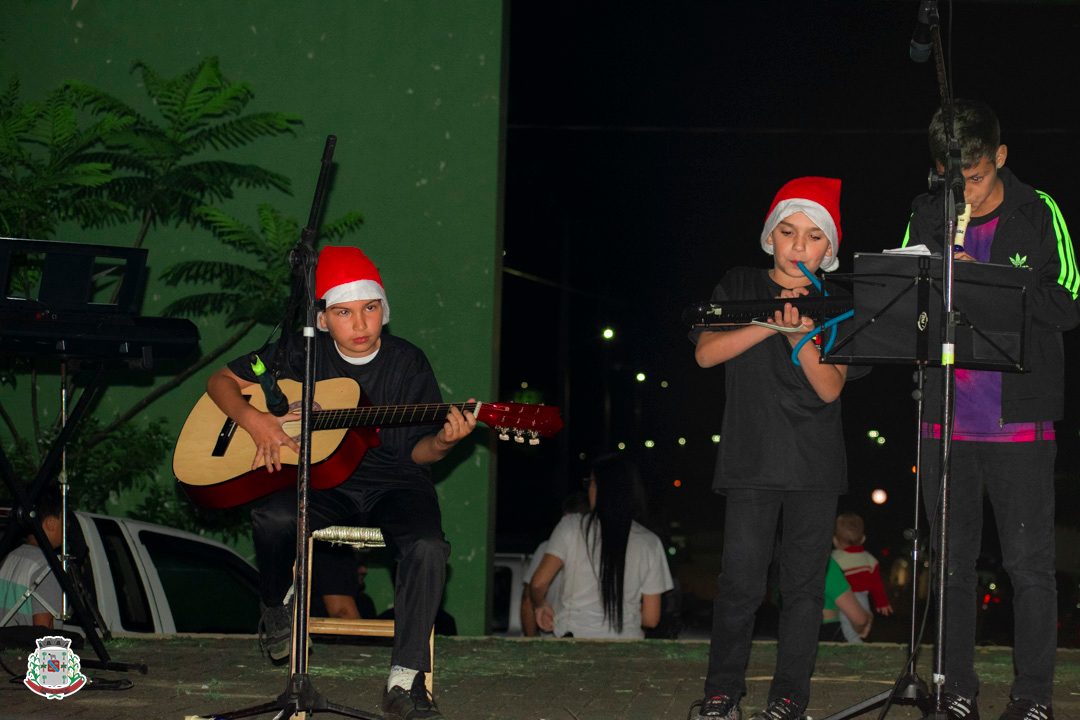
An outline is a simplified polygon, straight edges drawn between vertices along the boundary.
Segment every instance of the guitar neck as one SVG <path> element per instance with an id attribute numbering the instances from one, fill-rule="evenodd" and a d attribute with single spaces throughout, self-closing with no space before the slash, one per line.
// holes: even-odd
<path id="1" fill-rule="evenodd" d="M 347 409 L 319 410 L 313 412 L 313 430 L 324 430 L 361 427 L 398 427 L 418 425 L 435 425 L 443 423 L 452 407 L 456 407 L 462 412 L 469 411 L 478 415 L 482 402 L 450 403 L 368 406 Z"/>

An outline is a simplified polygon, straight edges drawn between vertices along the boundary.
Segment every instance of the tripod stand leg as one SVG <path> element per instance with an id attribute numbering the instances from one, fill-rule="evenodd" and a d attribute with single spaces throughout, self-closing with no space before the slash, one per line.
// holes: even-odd
<path id="1" fill-rule="evenodd" d="M 384 720 L 381 716 L 365 712 L 355 708 L 330 702 L 314 688 L 309 675 L 290 675 L 286 690 L 276 700 L 251 707 L 203 716 L 191 716 L 195 718 L 205 717 L 217 720 L 235 720 L 278 711 L 273 720 L 290 720 L 294 718 L 306 718 L 317 713 L 328 712 L 361 720 Z"/>
<path id="2" fill-rule="evenodd" d="M 824 720 L 845 720 L 861 715 L 884 705 L 894 692 L 890 689 L 866 699 L 839 712 L 825 718 Z"/>
<path id="3" fill-rule="evenodd" d="M 186 716 L 185 720 L 228 720 L 251 717 L 275 711 L 284 709 L 278 701 L 272 701 L 263 704 L 219 714 L 213 714 L 205 716 Z"/>
<path id="4" fill-rule="evenodd" d="M 824 720 L 844 720 L 862 715 L 883 706 L 892 699 L 892 703 L 898 705 L 914 705 L 927 717 L 933 705 L 926 683 L 915 674 L 909 673 L 899 680 L 891 689 L 870 697 L 831 715 L 827 716 Z"/>

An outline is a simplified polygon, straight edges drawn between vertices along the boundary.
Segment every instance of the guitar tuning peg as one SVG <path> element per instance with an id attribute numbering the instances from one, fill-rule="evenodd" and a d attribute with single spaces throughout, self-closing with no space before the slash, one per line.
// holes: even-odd
<path id="1" fill-rule="evenodd" d="M 509 441 L 509 436 L 507 433 L 507 428 L 499 426 L 494 427 L 498 433 L 498 439 L 501 441 Z"/>
<path id="2" fill-rule="evenodd" d="M 539 433 L 535 430 L 531 430 L 527 432 L 529 436 L 528 444 L 534 446 L 540 443 L 539 437 Z"/>
<path id="3" fill-rule="evenodd" d="M 515 434 L 514 439 L 516 443 L 522 444 L 526 441 L 525 440 L 523 436 L 519 434 Z"/>
<path id="4" fill-rule="evenodd" d="M 535 446 L 540 444 L 540 440 L 537 438 L 531 438 L 528 440 L 528 444 L 532 446 Z"/>

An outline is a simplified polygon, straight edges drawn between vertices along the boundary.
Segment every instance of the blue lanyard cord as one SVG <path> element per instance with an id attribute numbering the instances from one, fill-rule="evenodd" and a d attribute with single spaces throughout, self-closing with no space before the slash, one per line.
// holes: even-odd
<path id="1" fill-rule="evenodd" d="M 816 335 L 825 330 L 830 330 L 829 338 L 822 352 L 827 354 L 831 349 L 836 340 L 837 330 L 836 326 L 840 323 L 854 316 L 854 310 L 849 310 L 844 313 L 831 318 L 826 322 L 810 331 L 793 347 L 792 354 L 792 361 L 797 366 L 802 366 L 797 356 L 800 351 L 805 344 Z"/>
<path id="2" fill-rule="evenodd" d="M 821 281 L 812 273 L 808 269 L 802 262 L 798 262 L 797 266 L 811 282 L 817 290 L 821 292 L 826 296 L 828 296 L 828 294 L 823 288 Z"/>
<path id="3" fill-rule="evenodd" d="M 810 331 L 794 346 L 791 355 L 793 363 L 797 366 L 801 366 L 798 355 L 804 345 L 814 337 L 826 329 L 830 329 L 830 334 L 822 353 L 828 353 L 834 345 L 837 334 L 836 326 L 854 315 L 853 311 L 849 311 L 834 317 Z M 817 289 L 827 298 L 828 294 L 821 282 L 803 263 L 799 262 L 798 267 Z"/>

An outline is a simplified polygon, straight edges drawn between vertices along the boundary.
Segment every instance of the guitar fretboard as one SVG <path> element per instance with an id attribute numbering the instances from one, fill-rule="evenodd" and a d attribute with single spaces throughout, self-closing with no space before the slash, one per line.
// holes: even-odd
<path id="1" fill-rule="evenodd" d="M 322 410 L 313 412 L 313 430 L 323 430 L 356 427 L 396 427 L 414 425 L 440 424 L 446 419 L 451 407 L 457 407 L 461 412 L 469 411 L 476 412 L 480 403 L 446 403 L 424 404 L 368 406 L 346 409 Z"/>

